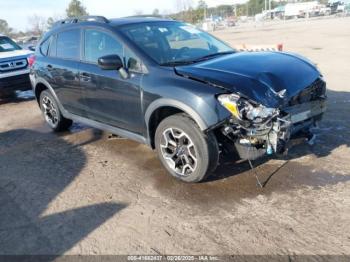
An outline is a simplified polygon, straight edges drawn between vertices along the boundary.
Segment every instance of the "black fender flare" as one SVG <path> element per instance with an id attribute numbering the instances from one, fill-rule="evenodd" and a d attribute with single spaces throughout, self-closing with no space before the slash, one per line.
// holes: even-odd
<path id="1" fill-rule="evenodd" d="M 177 100 L 166 98 L 159 98 L 151 103 L 148 107 L 145 113 L 145 120 L 147 128 L 147 132 L 149 136 L 149 124 L 152 114 L 158 109 L 162 107 L 173 107 L 178 109 L 188 114 L 198 125 L 201 130 L 204 131 L 209 127 L 208 125 L 198 112 L 197 112 L 192 108 L 186 104 Z"/>
<path id="2" fill-rule="evenodd" d="M 68 111 L 66 110 L 60 102 L 54 90 L 50 84 L 44 79 L 42 78 L 38 78 L 35 84 L 34 86 L 33 84 L 33 91 L 36 97 L 36 89 L 38 84 L 40 84 L 45 85 L 50 92 L 54 97 L 58 105 L 60 110 L 64 117 L 68 117 L 69 115 Z M 39 98 L 37 97 L 37 101 L 38 100 Z"/>

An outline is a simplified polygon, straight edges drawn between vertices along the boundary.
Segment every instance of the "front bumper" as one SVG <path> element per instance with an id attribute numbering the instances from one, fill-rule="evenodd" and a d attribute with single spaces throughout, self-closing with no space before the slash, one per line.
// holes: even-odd
<path id="1" fill-rule="evenodd" d="M 22 91 L 31 89 L 31 86 L 29 76 L 29 71 L 30 70 L 26 69 L 24 70 L 16 71 L 8 73 L 1 73 L 0 76 L 0 92 L 5 92 L 18 90 L 22 90 Z"/>
<path id="2" fill-rule="evenodd" d="M 230 127 L 233 132 L 229 132 L 223 133 L 227 136 L 231 136 L 231 141 L 233 138 L 235 147 L 241 159 L 246 159 L 253 160 L 263 156 L 264 155 L 270 155 L 274 153 L 282 153 L 286 151 L 290 145 L 294 143 L 293 139 L 297 137 L 299 141 L 301 136 L 310 137 L 310 129 L 318 124 L 316 123 L 321 120 L 323 114 L 326 110 L 326 99 L 320 99 L 318 100 L 309 102 L 285 108 L 281 111 L 280 115 L 270 120 L 268 127 L 264 127 L 264 129 L 260 129 L 256 126 L 253 128 L 241 128 L 237 131 L 237 126 L 234 128 Z"/>

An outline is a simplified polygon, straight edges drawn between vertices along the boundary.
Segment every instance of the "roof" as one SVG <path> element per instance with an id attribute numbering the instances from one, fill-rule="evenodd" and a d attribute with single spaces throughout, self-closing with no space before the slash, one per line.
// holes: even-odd
<path id="1" fill-rule="evenodd" d="M 66 26 L 75 25 L 79 23 L 83 23 L 85 25 L 92 23 L 101 25 L 105 24 L 110 26 L 115 27 L 131 24 L 153 22 L 166 22 L 173 21 L 172 19 L 160 17 L 149 16 L 145 15 L 146 16 L 133 16 L 121 18 L 112 19 L 108 19 L 102 16 L 85 16 L 77 18 L 69 18 L 61 20 L 57 22 L 52 26 L 53 30 L 61 28 L 61 26 Z"/>
<path id="2" fill-rule="evenodd" d="M 134 16 L 130 17 L 119 18 L 113 19 L 109 19 L 111 25 L 114 26 L 120 26 L 130 24 L 140 23 L 147 22 L 165 22 L 174 21 L 174 20 L 167 18 L 158 17 L 146 16 Z"/>

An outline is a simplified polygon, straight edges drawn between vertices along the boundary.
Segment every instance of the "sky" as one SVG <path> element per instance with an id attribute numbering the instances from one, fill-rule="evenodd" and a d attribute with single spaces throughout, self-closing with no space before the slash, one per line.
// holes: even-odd
<path id="1" fill-rule="evenodd" d="M 46 17 L 54 16 L 55 17 L 63 16 L 70 0 L 0 0 L 0 19 L 5 19 L 11 27 L 17 30 L 25 30 L 29 28 L 28 17 L 35 15 Z M 136 11 L 141 11 L 145 14 L 151 13 L 155 8 L 159 9 L 161 13 L 171 13 L 177 11 L 176 4 L 177 0 L 98 0 L 81 0 L 89 14 L 98 15 L 103 15 L 108 18 L 113 18 L 134 15 Z M 206 2 L 210 7 L 222 4 L 233 4 L 241 2 L 245 0 L 206 0 Z M 198 0 L 185 0 L 188 1 L 193 2 L 193 6 L 197 5 Z"/>

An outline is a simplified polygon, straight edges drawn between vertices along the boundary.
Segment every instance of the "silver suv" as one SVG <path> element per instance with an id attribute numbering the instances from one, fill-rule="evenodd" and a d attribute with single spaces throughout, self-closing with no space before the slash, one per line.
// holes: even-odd
<path id="1" fill-rule="evenodd" d="M 6 97 L 10 96 L 17 90 L 27 90 L 31 89 L 29 77 L 29 69 L 31 61 L 31 56 L 33 52 L 29 50 L 24 50 L 11 39 L 6 36 L 0 35 L 0 97 Z"/>

